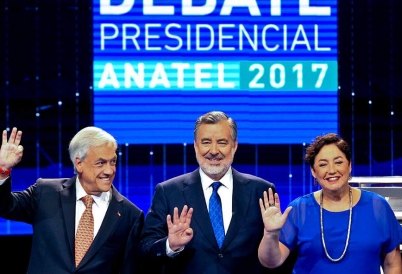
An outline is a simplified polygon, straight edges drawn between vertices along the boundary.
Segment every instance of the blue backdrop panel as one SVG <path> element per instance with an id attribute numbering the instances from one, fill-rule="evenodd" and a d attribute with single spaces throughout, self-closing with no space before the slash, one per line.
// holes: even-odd
<path id="1" fill-rule="evenodd" d="M 319 134 L 338 131 L 337 0 L 319 1 L 279 0 L 273 1 L 193 0 L 151 1 L 118 0 L 112 1 L 94 1 L 93 16 L 94 123 L 110 132 L 123 144 L 176 144 L 192 142 L 192 128 L 197 117 L 210 110 L 223 110 L 238 121 L 241 142 L 252 144 L 302 144 Z"/>

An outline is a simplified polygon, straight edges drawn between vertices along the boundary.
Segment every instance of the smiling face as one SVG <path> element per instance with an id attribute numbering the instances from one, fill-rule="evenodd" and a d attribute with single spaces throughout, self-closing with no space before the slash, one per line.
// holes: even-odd
<path id="1" fill-rule="evenodd" d="M 216 181 L 220 180 L 228 170 L 233 161 L 235 153 L 237 149 L 237 141 L 233 141 L 231 135 L 231 128 L 227 120 L 224 120 L 214 124 L 201 124 L 197 131 L 196 141 L 194 141 L 194 145 L 197 161 L 203 171 L 212 179 Z"/>
<path id="2" fill-rule="evenodd" d="M 106 192 L 110 190 L 113 181 L 115 176 L 116 170 L 116 166 L 117 156 L 114 147 L 105 144 L 105 145 L 90 148 L 84 160 L 82 160 L 77 157 L 75 161 L 76 161 L 76 167 L 78 174 L 80 182 L 87 194 L 97 195 L 102 192 Z"/>
<path id="3" fill-rule="evenodd" d="M 328 145 L 324 145 L 316 156 L 315 158 L 313 167 L 311 169 L 312 174 L 317 180 L 321 187 L 325 190 L 336 191 L 340 190 L 347 189 L 348 184 L 348 180 L 352 169 L 351 167 L 351 163 L 346 157 L 344 153 L 334 144 L 330 144 Z"/>

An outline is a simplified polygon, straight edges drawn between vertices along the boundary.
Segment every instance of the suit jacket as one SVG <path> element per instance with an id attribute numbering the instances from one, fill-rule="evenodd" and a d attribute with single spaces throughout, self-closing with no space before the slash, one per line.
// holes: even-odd
<path id="1" fill-rule="evenodd" d="M 74 250 L 75 228 L 76 194 L 75 184 L 76 176 L 69 179 L 38 179 L 35 184 L 23 191 L 11 192 L 11 181 L 10 177 L 0 188 L 0 216 L 6 219 L 20 221 L 32 224 L 33 229 L 31 254 L 27 273 L 55 273 L 59 274 L 70 273 L 140 273 L 139 256 L 139 241 L 144 222 L 144 213 L 136 206 L 112 187 L 112 198 L 101 226 L 91 246 L 79 265 L 75 268 Z"/>
<path id="2" fill-rule="evenodd" d="M 233 193 L 232 208 L 233 212 L 231 221 L 221 249 L 218 247 L 210 220 L 203 192 L 199 170 L 173 178 L 156 186 L 152 204 L 146 217 L 141 242 L 141 249 L 146 257 L 148 269 L 153 268 L 154 273 L 190 273 L 194 274 L 199 273 L 217 274 L 232 273 L 252 274 L 263 273 L 277 273 L 264 267 L 258 261 L 258 247 L 263 235 L 264 228 L 258 199 L 263 197 L 263 191 L 267 191 L 269 187 L 276 189 L 273 184 L 263 179 L 252 175 L 241 173 L 232 168 L 233 172 Z M 185 204 L 194 209 L 190 226 L 194 232 L 193 238 L 178 255 L 172 258 L 166 255 L 166 243 L 168 231 L 166 221 L 166 216 L 173 213 L 174 207 L 178 207 L 180 213 Z"/>

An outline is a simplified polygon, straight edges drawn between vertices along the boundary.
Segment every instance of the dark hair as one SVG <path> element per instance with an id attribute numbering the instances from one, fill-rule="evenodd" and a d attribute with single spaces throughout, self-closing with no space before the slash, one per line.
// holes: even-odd
<path id="1" fill-rule="evenodd" d="M 220 121 L 224 121 L 227 120 L 230 126 L 231 130 L 231 135 L 232 141 L 236 142 L 237 140 L 237 127 L 236 123 L 233 119 L 223 112 L 221 111 L 213 111 L 206 113 L 198 118 L 196 121 L 194 129 L 194 140 L 196 140 L 197 134 L 197 132 L 201 124 L 216 124 L 220 122 Z"/>
<path id="2" fill-rule="evenodd" d="M 311 143 L 306 149 L 305 159 L 308 164 L 312 167 L 314 166 L 315 156 L 319 153 L 323 146 L 327 145 L 334 144 L 344 153 L 348 161 L 350 162 L 351 160 L 352 155 L 351 154 L 351 150 L 349 145 L 344 139 L 340 138 L 337 134 L 333 133 L 329 133 L 329 134 L 322 135 L 315 137 Z"/>

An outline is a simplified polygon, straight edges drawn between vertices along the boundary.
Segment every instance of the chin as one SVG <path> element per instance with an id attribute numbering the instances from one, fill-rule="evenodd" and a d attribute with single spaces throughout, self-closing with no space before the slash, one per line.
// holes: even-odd
<path id="1" fill-rule="evenodd" d="M 100 190 L 102 191 L 100 192 L 107 192 L 111 189 L 109 188 L 104 188 Z"/>
<path id="2" fill-rule="evenodd" d="M 102 187 L 102 191 L 109 191 L 111 188 L 112 184 L 110 183 L 111 184 L 103 185 Z"/>

